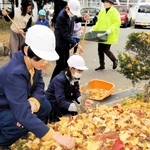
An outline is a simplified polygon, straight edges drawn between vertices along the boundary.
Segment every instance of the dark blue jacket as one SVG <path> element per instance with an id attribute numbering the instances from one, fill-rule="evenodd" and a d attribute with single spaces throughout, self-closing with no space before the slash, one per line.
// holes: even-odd
<path id="1" fill-rule="evenodd" d="M 44 25 L 50 28 L 50 25 L 48 20 L 47 19 L 43 19 L 41 22 L 41 19 L 39 19 L 35 22 L 37 23 L 35 24 Z"/>
<path id="2" fill-rule="evenodd" d="M 46 98 L 51 102 L 53 100 L 57 101 L 57 105 L 58 109 L 63 111 L 64 110 L 68 111 L 69 105 L 74 101 L 72 100 L 77 100 L 78 97 L 80 97 L 79 87 L 78 80 L 77 82 L 74 86 L 69 83 L 71 82 L 67 79 L 65 74 L 63 70 L 61 73 L 60 73 L 52 79 L 52 80 L 49 84 L 48 89 L 46 91 Z"/>
<path id="3" fill-rule="evenodd" d="M 69 48 L 73 47 L 76 43 L 72 38 L 74 26 L 75 21 L 76 22 L 80 22 L 82 21 L 83 23 L 82 17 L 79 17 L 75 16 L 70 19 L 70 18 L 67 14 L 67 13 L 64 8 L 63 10 L 61 10 L 56 20 L 55 27 L 55 31 L 54 31 L 56 39 L 56 46 L 60 48 Z"/>
<path id="4" fill-rule="evenodd" d="M 17 121 L 21 123 L 26 129 L 32 132 L 38 137 L 40 138 L 44 136 L 49 130 L 49 129 L 41 120 L 37 118 L 37 116 L 31 113 L 31 108 L 29 103 L 28 100 L 29 97 L 33 97 L 37 99 L 41 104 L 44 98 L 44 84 L 42 76 L 41 71 L 35 70 L 35 73 L 33 79 L 33 85 L 31 85 L 30 80 L 30 75 L 28 71 L 24 62 L 24 56 L 21 50 L 20 52 L 15 53 L 9 62 L 1 68 L 0 69 L 0 107 L 3 108 L 10 108 L 13 114 Z"/>

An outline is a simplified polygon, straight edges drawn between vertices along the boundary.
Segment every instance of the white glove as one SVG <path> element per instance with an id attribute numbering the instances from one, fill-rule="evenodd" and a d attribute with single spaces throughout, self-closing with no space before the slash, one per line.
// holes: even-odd
<path id="1" fill-rule="evenodd" d="M 111 34 L 111 30 L 109 28 L 106 32 L 106 34 L 109 34 L 107 35 Z"/>
<path id="2" fill-rule="evenodd" d="M 77 98 L 77 100 L 80 104 L 82 97 L 82 96 L 81 96 Z"/>
<path id="3" fill-rule="evenodd" d="M 92 28 L 88 31 L 91 33 L 94 31 Z"/>
<path id="4" fill-rule="evenodd" d="M 77 112 L 77 108 L 75 104 L 73 103 L 71 103 L 68 109 L 68 111 L 70 111 Z"/>

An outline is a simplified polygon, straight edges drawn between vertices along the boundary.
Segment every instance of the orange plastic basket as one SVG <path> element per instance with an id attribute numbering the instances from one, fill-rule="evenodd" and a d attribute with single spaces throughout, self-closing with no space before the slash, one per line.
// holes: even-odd
<path id="1" fill-rule="evenodd" d="M 112 83 L 102 80 L 96 79 L 92 79 L 94 80 L 89 81 L 87 88 L 87 90 L 91 90 L 95 89 L 99 90 L 103 89 L 107 91 L 106 93 L 102 95 L 103 96 L 98 99 L 94 98 L 90 98 L 90 99 L 97 100 L 102 100 L 109 96 L 110 95 L 111 95 L 115 87 L 116 86 Z"/>

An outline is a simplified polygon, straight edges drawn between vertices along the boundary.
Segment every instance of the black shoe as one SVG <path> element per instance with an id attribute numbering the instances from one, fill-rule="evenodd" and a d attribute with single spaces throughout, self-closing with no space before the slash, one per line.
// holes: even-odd
<path id="1" fill-rule="evenodd" d="M 103 66 L 101 66 L 97 68 L 96 67 L 95 71 L 102 70 L 106 68 Z"/>
<path id="2" fill-rule="evenodd" d="M 10 148 L 6 146 L 0 146 L 0 150 L 10 150 Z"/>
<path id="3" fill-rule="evenodd" d="M 118 64 L 118 60 L 117 60 L 113 62 L 113 69 L 116 69 Z"/>

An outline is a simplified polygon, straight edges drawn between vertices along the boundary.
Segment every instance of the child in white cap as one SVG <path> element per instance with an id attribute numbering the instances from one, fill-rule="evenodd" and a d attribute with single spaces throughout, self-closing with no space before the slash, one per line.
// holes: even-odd
<path id="1" fill-rule="evenodd" d="M 54 116 L 51 116 L 51 120 L 49 121 L 59 121 L 59 117 L 69 114 L 74 115 L 78 114 L 77 113 L 77 108 L 73 101 L 75 101 L 78 103 L 80 103 L 81 99 L 81 94 L 79 90 L 79 81 L 84 71 L 88 69 L 85 65 L 85 62 L 83 58 L 79 55 L 72 55 L 68 60 L 67 62 L 69 67 L 63 71 L 61 72 L 56 76 L 55 76 L 49 84 L 48 88 L 45 95 L 52 105 L 52 109 L 51 114 Z M 86 103 L 87 105 L 87 100 Z"/>
<path id="2" fill-rule="evenodd" d="M 42 140 L 45 141 L 52 139 L 69 149 L 73 148 L 75 145 L 74 141 L 71 137 L 64 135 L 64 136 L 55 131 L 51 128 L 49 128 L 46 124 L 48 120 L 48 116 L 51 110 L 51 106 L 47 99 L 45 98 L 44 93 L 44 84 L 42 76 L 42 72 L 41 70 L 47 67 L 49 61 L 53 61 L 58 59 L 59 57 L 55 50 L 55 37 L 52 31 L 48 28 L 44 26 L 40 25 L 35 25 L 28 29 L 26 36 L 25 42 L 20 51 L 16 52 L 8 63 L 0 69 L 0 80 L 1 78 L 0 87 L 0 148 L 5 149 L 16 141 L 22 136 L 28 133 L 29 131 L 33 133 Z"/>

